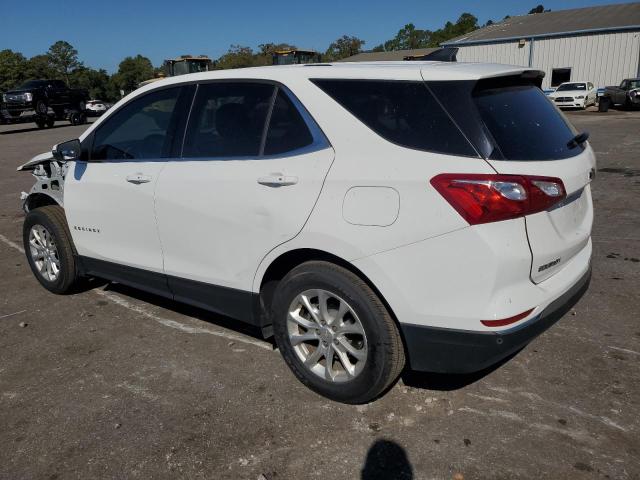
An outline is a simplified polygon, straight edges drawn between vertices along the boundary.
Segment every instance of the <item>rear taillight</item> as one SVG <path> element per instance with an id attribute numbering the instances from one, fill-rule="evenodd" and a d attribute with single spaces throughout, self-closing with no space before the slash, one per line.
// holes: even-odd
<path id="1" fill-rule="evenodd" d="M 469 224 L 473 225 L 493 222 L 516 218 L 546 210 L 561 201 L 567 196 L 562 180 L 558 178 L 537 176 L 488 174 L 441 174 L 431 179 L 431 184 Z"/>

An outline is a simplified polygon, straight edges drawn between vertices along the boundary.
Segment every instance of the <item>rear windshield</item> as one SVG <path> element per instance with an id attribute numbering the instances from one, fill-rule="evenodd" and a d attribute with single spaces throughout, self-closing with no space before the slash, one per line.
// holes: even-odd
<path id="1" fill-rule="evenodd" d="M 455 124 L 427 88 L 424 82 L 404 81 L 358 80 L 321 80 L 317 79 L 312 81 L 358 119 L 383 138 L 398 145 L 413 149 L 455 155 L 478 157 L 477 153 Z"/>
<path id="2" fill-rule="evenodd" d="M 557 109 L 538 87 L 533 85 L 522 85 L 476 91 L 472 96 L 484 123 L 495 141 L 496 146 L 504 160 L 554 160 L 572 157 L 582 152 L 584 147 L 580 146 L 569 148 L 568 143 L 577 133 Z M 496 156 L 494 151 L 492 158 Z"/>

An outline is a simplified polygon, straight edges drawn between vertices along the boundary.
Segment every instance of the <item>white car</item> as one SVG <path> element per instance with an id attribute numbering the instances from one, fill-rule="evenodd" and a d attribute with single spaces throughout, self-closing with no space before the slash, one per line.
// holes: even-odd
<path id="1" fill-rule="evenodd" d="M 86 112 L 88 115 L 99 116 L 108 110 L 107 105 L 100 100 L 89 100 L 86 104 Z"/>
<path id="2" fill-rule="evenodd" d="M 586 290 L 590 276 L 592 209 L 590 183 L 596 160 L 584 134 L 578 134 L 539 89 L 542 72 L 504 65 L 397 62 L 392 63 L 303 65 L 206 72 L 161 80 L 132 92 L 76 139 L 59 145 L 18 168 L 32 171 L 38 182 L 25 197 L 24 247 L 33 272 L 43 286 L 54 293 L 67 293 L 82 275 L 116 281 L 253 324 L 274 338 L 289 367 L 304 384 L 331 399 L 352 403 L 367 402 L 385 392 L 405 367 L 421 371 L 456 373 L 479 371 L 514 353 L 555 322 Z"/>
<path id="3" fill-rule="evenodd" d="M 568 82 L 560 84 L 555 91 L 548 96 L 555 102 L 558 107 L 567 108 L 579 108 L 583 109 L 596 104 L 597 96 L 597 90 L 591 82 Z"/>

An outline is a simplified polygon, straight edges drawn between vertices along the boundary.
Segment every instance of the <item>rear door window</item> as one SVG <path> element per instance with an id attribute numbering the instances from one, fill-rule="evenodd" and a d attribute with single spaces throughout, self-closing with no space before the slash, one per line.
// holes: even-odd
<path id="1" fill-rule="evenodd" d="M 369 128 L 388 141 L 407 148 L 453 155 L 471 156 L 478 157 L 477 153 L 458 128 L 427 88 L 424 82 L 403 81 L 355 80 L 331 80 L 317 79 L 313 82 Z"/>
<path id="2" fill-rule="evenodd" d="M 522 85 L 499 88 L 478 90 L 474 94 L 474 100 L 483 121 L 495 141 L 498 152 L 494 150 L 493 158 L 500 158 L 499 151 L 504 160 L 554 160 L 568 158 L 583 152 L 584 146 L 568 147 L 570 141 L 577 133 L 557 109 L 536 85 Z"/>
<path id="3" fill-rule="evenodd" d="M 269 84 L 255 83 L 246 83 L 217 82 L 199 85 L 191 114 L 183 148 L 182 158 L 223 158 L 255 156 L 259 155 L 267 117 L 275 87 Z"/>
<path id="4" fill-rule="evenodd" d="M 269 155 L 280 154 L 300 149 L 313 143 L 313 138 L 305 122 L 297 109 L 282 89 L 279 89 L 273 108 L 269 122 L 264 151 L 264 155 Z"/>

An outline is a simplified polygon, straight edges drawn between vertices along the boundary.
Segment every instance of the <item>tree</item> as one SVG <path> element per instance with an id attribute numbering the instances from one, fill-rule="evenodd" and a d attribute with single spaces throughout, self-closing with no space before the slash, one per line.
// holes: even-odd
<path id="1" fill-rule="evenodd" d="M 82 88 L 87 90 L 91 98 L 106 100 L 114 100 L 111 97 L 111 93 L 109 90 L 109 76 L 104 69 L 96 70 L 86 67 L 82 67 L 75 70 L 70 77 L 71 86 L 75 88 Z"/>
<path id="2" fill-rule="evenodd" d="M 353 36 L 344 35 L 331 43 L 325 54 L 326 61 L 333 61 L 352 56 L 362 51 L 362 47 L 365 43 L 365 41 Z"/>
<path id="3" fill-rule="evenodd" d="M 48 50 L 47 54 L 51 68 L 59 75 L 66 80 L 67 84 L 69 84 L 69 78 L 71 71 L 82 66 L 82 62 L 78 61 L 78 52 L 72 45 L 65 41 L 57 41 Z"/>
<path id="4" fill-rule="evenodd" d="M 530 14 L 534 14 L 543 13 L 545 10 L 543 5 L 537 5 L 537 6 L 531 9 L 528 13 Z"/>
<path id="5" fill-rule="evenodd" d="M 118 72 L 113 75 L 113 81 L 118 90 L 123 90 L 129 92 L 135 90 L 140 82 L 153 78 L 154 70 L 152 63 L 148 58 L 138 54 L 134 57 L 126 57 L 119 65 Z"/>
<path id="6" fill-rule="evenodd" d="M 229 69 L 250 67 L 254 65 L 254 55 L 253 50 L 249 47 L 245 47 L 238 45 L 231 45 L 228 51 L 218 59 L 216 67 L 219 69 Z"/>
<path id="7" fill-rule="evenodd" d="M 12 51 L 11 49 L 0 50 L 0 91 L 3 92 L 15 87 L 19 85 L 25 78 L 25 73 L 26 59 L 21 53 Z"/>
<path id="8" fill-rule="evenodd" d="M 48 54 L 43 54 L 32 56 L 27 62 L 26 65 L 25 78 L 30 79 L 61 79 L 62 77 L 57 71 L 53 69 L 50 63 Z"/>

